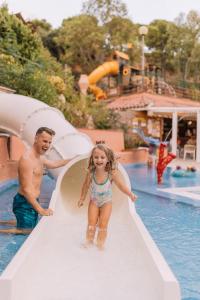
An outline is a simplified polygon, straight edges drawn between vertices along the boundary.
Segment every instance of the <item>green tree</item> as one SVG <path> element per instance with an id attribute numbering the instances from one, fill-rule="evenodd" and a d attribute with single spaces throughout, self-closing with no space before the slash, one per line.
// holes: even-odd
<path id="1" fill-rule="evenodd" d="M 121 125 L 120 121 L 120 117 L 118 113 L 114 112 L 113 110 L 109 110 L 104 103 L 97 102 L 91 107 L 90 112 L 91 116 L 92 115 L 94 122 L 96 128 L 101 129 L 119 129 Z"/>
<path id="2" fill-rule="evenodd" d="M 35 60 L 38 56 L 42 48 L 42 42 L 39 36 L 35 33 L 33 33 L 29 27 L 24 25 L 21 20 L 14 15 L 10 15 L 6 6 L 0 7 L 0 51 L 6 54 L 10 54 L 23 64 L 30 60 Z"/>
<path id="3" fill-rule="evenodd" d="M 139 54 L 140 50 L 138 46 L 137 34 L 138 30 L 137 25 L 133 24 L 133 22 L 129 19 L 120 17 L 116 16 L 118 17 L 113 17 L 112 20 L 104 25 L 104 29 L 106 34 L 107 39 L 105 41 L 105 47 L 108 51 L 113 49 L 127 52 L 129 54 L 131 62 L 133 62 L 138 61 L 139 57 Z M 128 45 L 132 45 L 129 48 Z"/>
<path id="4" fill-rule="evenodd" d="M 79 65 L 82 67 L 82 72 L 88 73 L 92 70 L 98 65 L 102 58 L 102 52 L 104 40 L 104 34 L 102 29 L 98 26 L 96 18 L 91 16 L 83 15 L 75 16 L 75 17 L 64 20 L 61 27 L 57 30 L 56 34 L 53 39 L 53 42 L 57 45 L 59 56 L 59 61 L 70 66 Z"/>
<path id="5" fill-rule="evenodd" d="M 120 0 L 88 0 L 83 3 L 82 12 L 89 15 L 94 16 L 97 18 L 101 25 L 109 22 L 114 18 L 112 17 L 123 17 L 121 18 L 127 17 L 128 13 L 127 8 L 125 3 L 124 3 Z"/>
<path id="6" fill-rule="evenodd" d="M 48 47 L 48 36 L 53 32 L 51 24 L 49 23 L 44 19 L 40 20 L 36 19 L 32 20 L 31 21 L 32 27 L 33 27 L 41 38 L 44 46 L 47 47 Z"/>
<path id="7" fill-rule="evenodd" d="M 198 51 L 200 28 L 200 18 L 198 14 L 191 10 L 187 16 L 180 14 L 175 23 L 173 27 L 171 27 L 170 36 L 168 42 L 168 49 L 173 52 L 173 62 L 176 67 L 177 72 L 182 79 L 185 80 L 192 74 L 195 68 L 195 64 L 197 65 L 199 60 L 198 55 L 199 51 Z"/>
<path id="8" fill-rule="evenodd" d="M 168 41 L 170 37 L 171 27 L 175 26 L 170 22 L 163 20 L 156 20 L 152 22 L 151 22 L 148 27 L 148 34 L 145 39 L 146 44 L 151 51 L 151 54 L 148 55 L 150 60 L 156 65 L 160 67 L 161 68 L 163 77 L 165 77 L 165 73 L 168 68 L 169 68 L 170 70 L 171 66 L 169 66 L 171 59 L 170 60 L 171 56 L 172 55 L 168 46 Z"/>
<path id="9" fill-rule="evenodd" d="M 32 32 L 30 27 L 15 16 L 8 13 L 7 7 L 4 6 L 0 8 L 0 67 L 1 71 L 0 78 L 0 84 L 1 84 L 16 90 L 17 93 L 33 97 L 52 105 L 58 105 L 59 90 L 49 81 L 49 76 L 58 76 L 64 80 L 64 86 L 66 86 L 65 97 L 68 101 L 72 95 L 72 88 L 73 90 L 72 76 L 63 69 L 61 64 L 57 62 L 55 58 L 51 56 L 48 50 L 43 45 L 40 37 L 37 32 Z M 40 21 L 42 25 L 47 31 L 51 29 L 44 21 Z"/>
<path id="10" fill-rule="evenodd" d="M 0 70 L 1 68 L 0 84 L 13 89 L 16 90 L 16 93 L 35 98 L 40 100 L 53 106 L 57 97 L 55 88 L 51 85 L 47 78 L 46 74 L 40 71 L 34 64 L 28 63 L 22 66 L 17 62 L 10 56 L 0 55 Z"/>

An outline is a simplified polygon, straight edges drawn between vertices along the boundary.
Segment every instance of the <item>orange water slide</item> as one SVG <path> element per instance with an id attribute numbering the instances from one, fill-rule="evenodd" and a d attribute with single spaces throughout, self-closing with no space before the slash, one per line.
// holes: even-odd
<path id="1" fill-rule="evenodd" d="M 96 84 L 99 80 L 105 76 L 110 74 L 114 75 L 118 74 L 119 70 L 119 65 L 117 61 L 109 61 L 111 62 L 106 62 L 101 65 L 94 70 L 88 77 L 89 84 L 89 88 L 92 93 L 94 93 L 96 100 L 106 99 L 107 98 L 106 94 L 102 89 L 97 86 L 96 85 Z"/>

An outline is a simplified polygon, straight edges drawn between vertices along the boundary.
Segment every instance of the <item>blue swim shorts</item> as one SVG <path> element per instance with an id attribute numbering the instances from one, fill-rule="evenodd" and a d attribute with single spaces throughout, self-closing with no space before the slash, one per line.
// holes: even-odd
<path id="1" fill-rule="evenodd" d="M 17 221 L 17 228 L 20 229 L 33 229 L 36 225 L 38 221 L 38 214 L 24 196 L 18 193 L 17 193 L 14 198 L 13 205 L 13 213 L 15 214 Z"/>

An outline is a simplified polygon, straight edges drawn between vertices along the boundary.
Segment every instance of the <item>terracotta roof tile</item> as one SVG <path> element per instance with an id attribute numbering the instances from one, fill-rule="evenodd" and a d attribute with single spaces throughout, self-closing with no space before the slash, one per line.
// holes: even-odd
<path id="1" fill-rule="evenodd" d="M 141 93 L 139 94 L 134 94 L 126 96 L 119 97 L 114 99 L 113 101 L 108 104 L 108 108 L 116 110 L 118 110 L 135 109 L 148 107 L 148 105 L 151 105 L 151 107 L 194 107 L 200 107 L 200 102 L 189 99 L 183 98 L 178 98 L 160 95 L 147 93 Z"/>
<path id="2" fill-rule="evenodd" d="M 133 95 L 124 96 L 117 98 L 115 98 L 115 100 L 108 104 L 108 108 L 113 109 L 119 110 L 130 109 L 143 108 L 148 106 L 151 102 L 149 99 L 145 99 L 143 96 L 143 94 L 135 94 Z"/>

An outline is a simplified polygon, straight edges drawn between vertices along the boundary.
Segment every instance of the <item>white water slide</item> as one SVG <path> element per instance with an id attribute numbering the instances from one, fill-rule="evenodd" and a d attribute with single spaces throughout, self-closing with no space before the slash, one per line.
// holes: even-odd
<path id="1" fill-rule="evenodd" d="M 52 174 L 58 176 L 57 183 L 50 202 L 50 206 L 54 211 L 54 215 L 50 217 L 43 217 L 39 223 L 27 239 L 0 277 L 0 300 L 7 300 L 123 300 L 180 300 L 180 293 L 179 284 L 152 239 L 135 210 L 134 204 L 114 186 L 113 212 L 111 218 L 108 237 L 105 251 L 100 251 L 95 247 L 88 249 L 81 248 L 81 244 L 84 238 L 87 220 L 87 204 L 82 208 L 77 208 L 77 203 L 86 169 L 88 154 L 92 146 L 90 139 L 78 131 L 66 121 L 60 112 L 34 99 L 18 95 L 0 93 L 0 129 L 20 137 L 27 145 L 31 145 L 36 131 L 41 126 L 48 126 L 56 131 L 56 136 L 52 149 L 48 155 L 49 159 L 71 158 L 75 155 L 80 155 L 73 159 L 63 168 Z M 130 186 L 128 177 L 121 164 L 119 168 L 123 182 Z"/>

